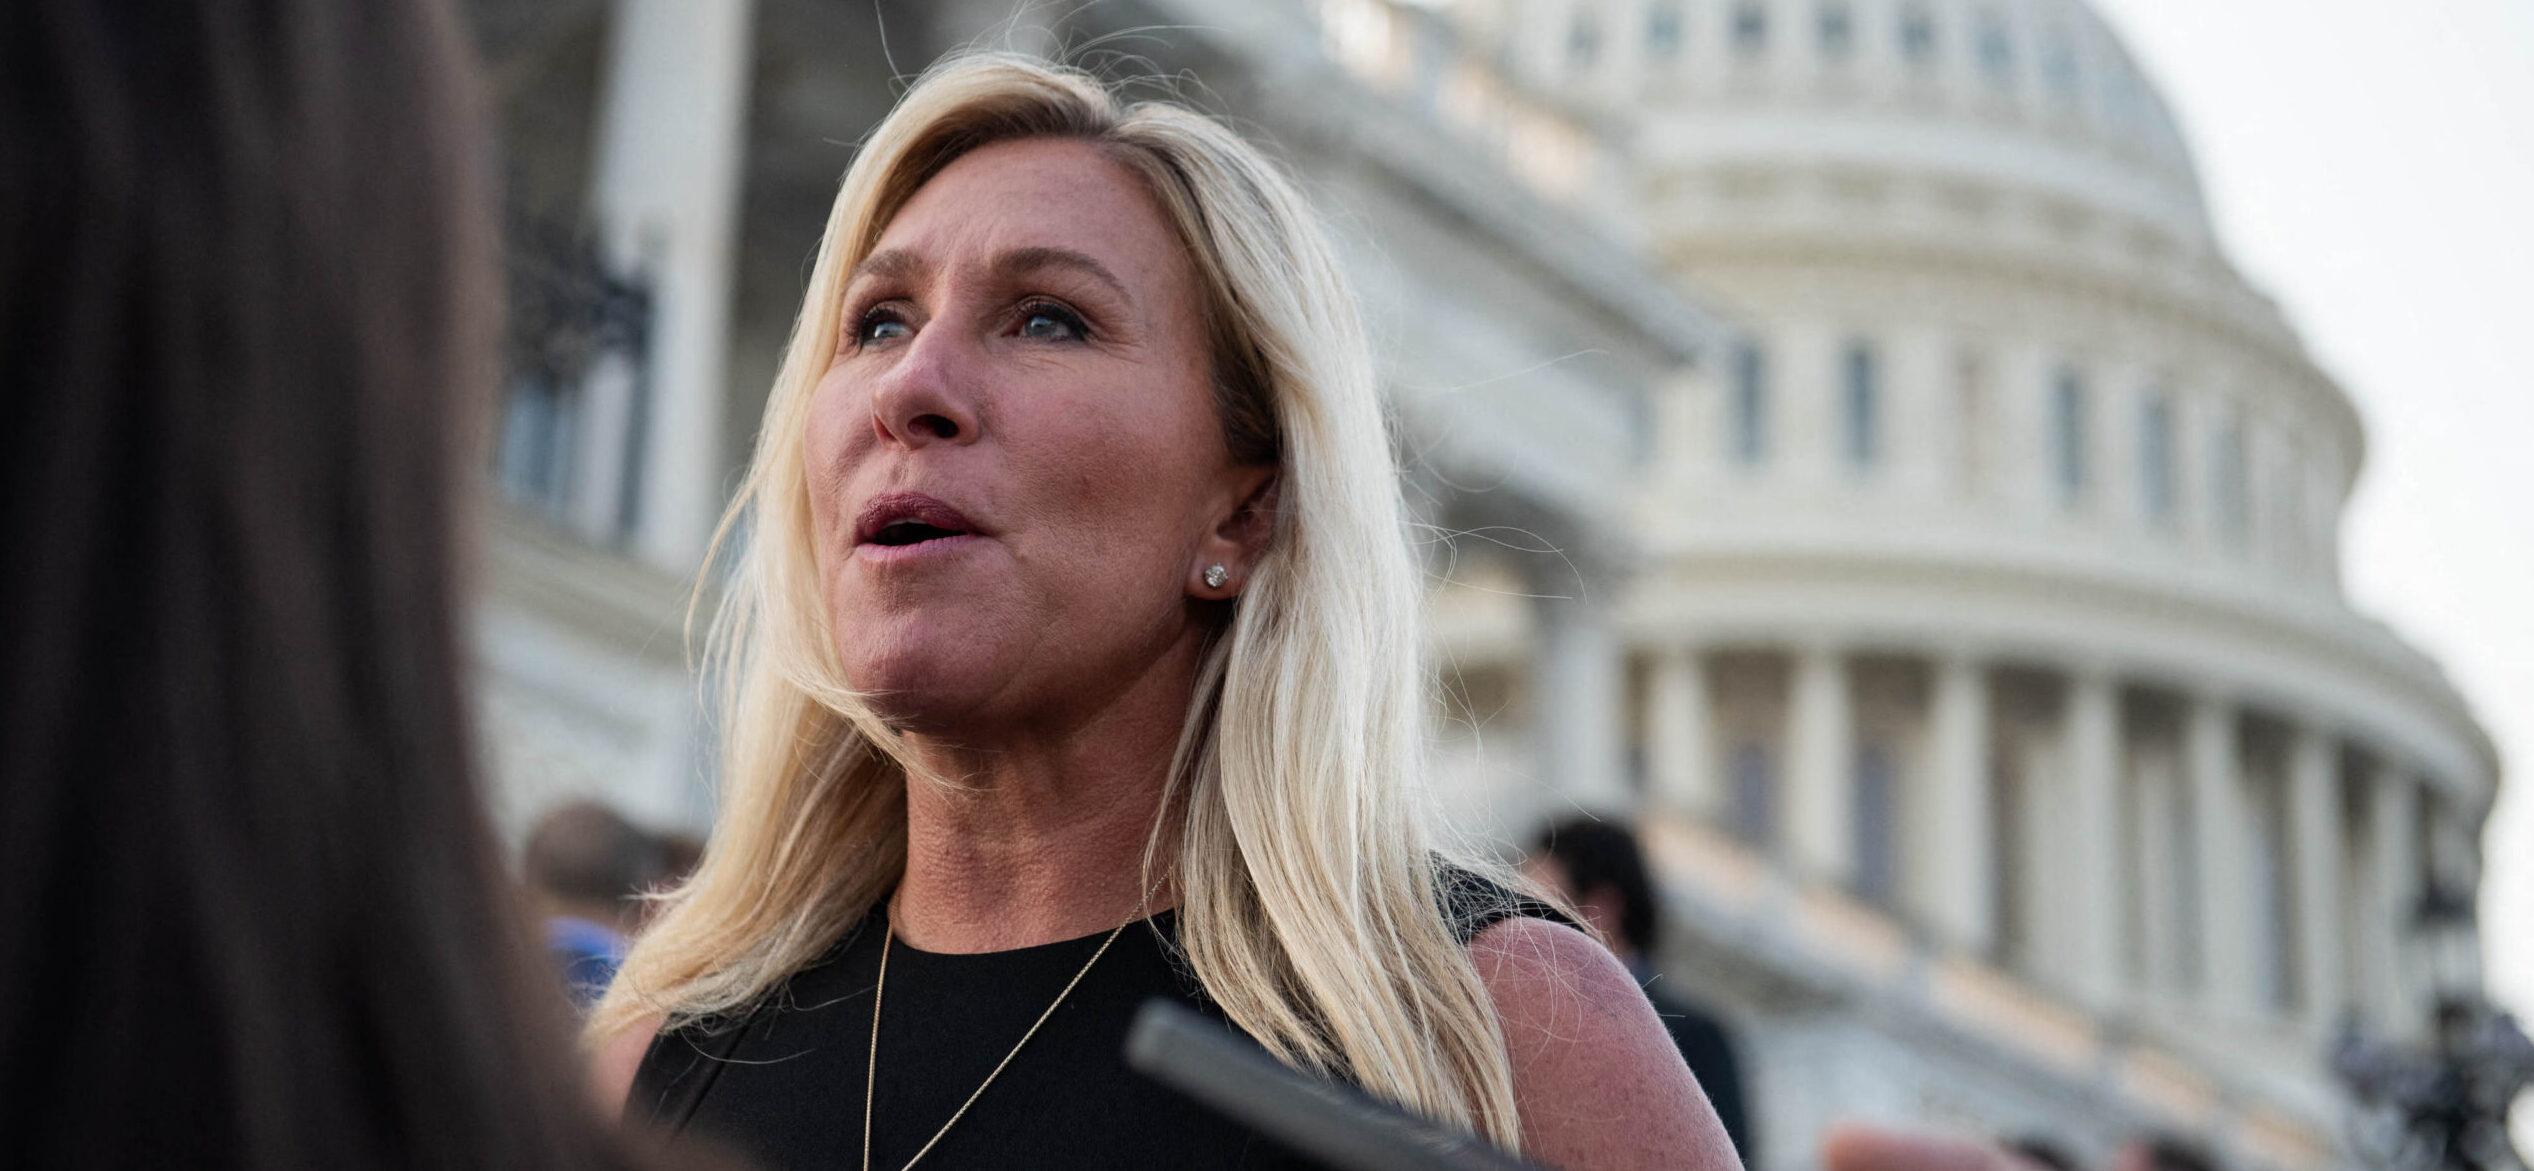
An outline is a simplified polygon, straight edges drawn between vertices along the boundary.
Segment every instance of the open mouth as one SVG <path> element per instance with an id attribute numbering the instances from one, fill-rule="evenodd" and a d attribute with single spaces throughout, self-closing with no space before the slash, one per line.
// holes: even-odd
<path id="1" fill-rule="evenodd" d="M 872 544 L 889 547 L 904 547 L 947 538 L 966 535 L 965 531 L 912 520 L 900 520 L 885 525 L 869 539 Z"/>
<path id="2" fill-rule="evenodd" d="M 906 550 L 980 535 L 980 530 L 963 512 L 931 496 L 913 492 L 896 492 L 883 495 L 869 502 L 861 512 L 856 528 L 857 544 L 885 549 Z"/>

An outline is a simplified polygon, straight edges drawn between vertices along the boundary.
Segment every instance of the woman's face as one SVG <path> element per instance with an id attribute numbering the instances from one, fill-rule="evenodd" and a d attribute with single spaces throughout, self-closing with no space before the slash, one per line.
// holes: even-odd
<path id="1" fill-rule="evenodd" d="M 881 715 L 911 732 L 973 736 L 1056 727 L 1088 717 L 1203 637 L 1194 600 L 1233 596 L 1262 526 L 1244 508 L 1269 472 L 1231 464 L 1213 402 L 1202 292 L 1190 258 L 1142 183 L 1091 144 L 1053 139 L 999 143 L 962 156 L 916 192 L 848 280 L 838 349 L 815 391 L 805 442 L 819 573 L 847 682 L 876 696 Z M 1206 587 L 1201 573 L 1218 561 L 1235 575 L 1223 588 Z"/>

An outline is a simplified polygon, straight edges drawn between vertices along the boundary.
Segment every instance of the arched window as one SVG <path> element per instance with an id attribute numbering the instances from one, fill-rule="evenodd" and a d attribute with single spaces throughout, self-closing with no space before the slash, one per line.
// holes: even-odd
<path id="1" fill-rule="evenodd" d="M 1736 348 L 1734 358 L 1734 377 L 1730 439 L 1732 459 L 1746 468 L 1756 466 L 1766 459 L 1769 427 L 1768 374 L 1766 355 L 1756 344 L 1746 342 Z"/>
<path id="2" fill-rule="evenodd" d="M 2073 506 L 2081 502 L 2088 482 L 2087 449 L 2087 393 L 2081 377 L 2072 367 L 2060 367 L 2053 380 L 2051 419 L 2055 477 L 2062 505 Z"/>
<path id="3" fill-rule="evenodd" d="M 1870 344 L 1863 341 L 1853 341 L 1845 348 L 1842 365 L 1844 454 L 1851 469 L 1859 471 L 1871 470 L 1879 457 L 1879 374 L 1875 354 Z"/>

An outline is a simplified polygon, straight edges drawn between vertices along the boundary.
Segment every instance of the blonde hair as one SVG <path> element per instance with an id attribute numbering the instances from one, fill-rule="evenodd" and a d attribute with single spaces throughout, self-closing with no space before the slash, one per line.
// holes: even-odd
<path id="1" fill-rule="evenodd" d="M 1189 969 L 1230 1019 L 1285 1062 L 1355 1082 L 1414 1111 L 1516 1147 L 1520 1134 L 1502 1031 L 1487 993 L 1444 908 L 1441 841 L 1424 799 L 1427 684 L 1420 649 L 1420 579 L 1370 352 L 1354 297 L 1318 220 L 1290 178 L 1223 125 L 1173 103 L 1127 103 L 1084 72 L 1009 54 L 970 54 L 929 69 L 866 142 L 837 195 L 748 474 L 714 544 L 752 525 L 708 644 L 724 686 L 723 810 L 701 867 L 636 944 L 588 1028 L 601 1041 L 658 1012 L 677 1024 L 744 1011 L 868 913 L 904 867 L 906 768 L 895 737 L 842 680 L 815 571 L 802 438 L 813 388 L 837 347 L 846 277 L 916 190 L 960 155 L 995 142 L 1053 136 L 1092 143 L 1145 182 L 1187 247 L 1209 300 L 1218 402 L 1234 458 L 1277 467 L 1274 529 L 1226 628 L 1209 645 L 1162 805 L 1185 812 L 1178 836 L 1179 942 Z M 1454 856 L 1449 863 L 1505 879 L 1486 862 Z"/>

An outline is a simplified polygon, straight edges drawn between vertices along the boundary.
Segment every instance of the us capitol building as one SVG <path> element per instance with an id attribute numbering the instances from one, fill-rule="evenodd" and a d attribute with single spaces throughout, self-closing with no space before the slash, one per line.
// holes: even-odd
<path id="1" fill-rule="evenodd" d="M 2345 1021 L 2394 1037 L 2424 1028 L 2429 995 L 2404 927 L 2427 890 L 2472 890 L 2500 762 L 2439 667 L 2341 596 L 2338 530 L 2366 448 L 2353 403 L 2217 244 L 2183 132 L 2137 62 L 2081 0 L 1116 0 L 1088 6 L 775 0 L 582 0 L 473 7 L 500 109 L 520 253 L 512 300 L 531 344 L 505 409 L 488 593 L 477 620 L 502 818 L 513 831 L 563 795 L 596 794 L 657 823 L 708 822 L 710 753 L 677 623 L 706 533 L 744 457 L 834 184 L 903 73 L 972 40 L 1064 51 L 1110 71 L 1161 77 L 1282 154 L 1334 218 L 1374 316 L 1421 517 L 1430 527 L 1442 779 L 1471 830 L 1511 841 L 1572 810 L 1637 818 L 1673 907 L 1663 979 L 1715 1006 L 1740 1036 L 1765 1165 L 1808 1167 L 1820 1128 L 1846 1117 L 2058 1139 L 2090 1158 L 2145 1130 L 2191 1135 L 2242 1169 L 2347 1166 L 2346 1103 L 2324 1060 Z"/>

